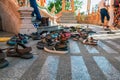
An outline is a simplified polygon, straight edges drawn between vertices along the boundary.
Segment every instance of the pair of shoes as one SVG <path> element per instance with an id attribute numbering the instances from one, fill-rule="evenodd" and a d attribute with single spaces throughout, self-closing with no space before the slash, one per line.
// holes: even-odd
<path id="1" fill-rule="evenodd" d="M 3 49 L 0 49 L 0 69 L 7 67 L 9 64 L 9 62 L 4 58 L 6 58 L 6 54 L 1 50 Z"/>
<path id="2" fill-rule="evenodd" d="M 13 46 L 17 44 L 17 42 L 23 43 L 24 44 L 28 43 L 28 38 L 29 40 L 28 36 L 24 35 L 19 33 L 20 34 L 14 35 L 14 36 L 9 39 L 11 40 L 8 40 L 6 44 L 7 44 L 11 46 Z"/>
<path id="3" fill-rule="evenodd" d="M 33 49 L 30 47 L 28 47 L 23 44 L 19 43 L 17 43 L 14 48 L 8 48 L 7 52 L 6 52 L 8 57 L 19 57 L 25 59 L 29 59 L 33 58 L 33 54 L 29 52 Z M 18 48 L 19 45 L 20 47 L 21 45 L 22 49 Z"/>

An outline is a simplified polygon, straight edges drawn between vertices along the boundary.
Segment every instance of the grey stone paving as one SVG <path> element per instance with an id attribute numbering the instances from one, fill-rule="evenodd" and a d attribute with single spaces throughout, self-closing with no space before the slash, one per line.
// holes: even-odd
<path id="1" fill-rule="evenodd" d="M 34 41 L 30 40 L 29 44 L 26 44 L 32 46 L 33 49 L 32 52 L 34 54 L 34 58 L 29 60 L 25 60 L 20 58 L 11 58 L 9 57 L 5 58 L 9 61 L 10 65 L 7 67 L 3 69 L 0 69 L 0 80 L 120 80 L 120 38 L 109 39 L 105 38 L 107 39 L 101 40 L 99 41 L 103 43 L 101 43 L 97 46 L 91 46 L 83 45 L 81 42 L 77 41 L 76 41 L 72 43 L 67 43 L 72 46 L 72 44 L 74 48 L 70 47 L 69 48 L 73 50 L 69 50 L 69 53 L 64 55 L 48 53 L 49 52 L 45 52 L 42 50 L 38 50 L 36 47 L 36 45 L 37 41 Z M 5 43 L 0 43 L 0 48 L 3 48 L 8 47 Z"/>

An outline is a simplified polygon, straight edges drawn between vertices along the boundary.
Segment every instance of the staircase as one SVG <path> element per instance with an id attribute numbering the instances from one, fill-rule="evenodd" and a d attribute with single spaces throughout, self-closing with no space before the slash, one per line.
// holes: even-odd
<path id="1" fill-rule="evenodd" d="M 61 17 L 59 19 L 58 23 L 77 23 L 77 21 L 75 17 L 73 12 L 63 12 Z"/>

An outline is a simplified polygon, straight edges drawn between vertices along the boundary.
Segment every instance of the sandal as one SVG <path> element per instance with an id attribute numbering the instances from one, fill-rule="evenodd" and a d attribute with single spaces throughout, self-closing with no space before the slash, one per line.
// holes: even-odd
<path id="1" fill-rule="evenodd" d="M 27 47 L 23 44 L 19 43 L 17 43 L 14 48 L 8 48 L 6 53 L 8 57 L 18 57 L 26 59 L 29 59 L 33 57 L 33 54 L 29 52 L 33 49 L 31 47 Z M 18 45 L 22 47 L 24 49 L 19 49 L 18 46 Z"/>
<path id="2" fill-rule="evenodd" d="M 23 44 L 19 43 L 17 43 L 16 48 L 16 52 L 18 53 L 21 58 L 28 59 L 33 58 L 33 54 L 29 52 L 33 49 L 30 47 L 28 47 Z M 22 47 L 24 49 L 19 49 L 18 46 L 18 45 Z"/>
<path id="3" fill-rule="evenodd" d="M 16 47 L 12 48 L 8 48 L 6 52 L 7 56 L 10 57 L 20 57 L 18 53 L 16 51 Z"/>
<path id="4" fill-rule="evenodd" d="M 0 49 L 0 69 L 3 68 L 7 67 L 9 64 L 9 62 L 5 59 L 6 55 L 7 54 L 3 53 L 2 49 Z"/>
<path id="5" fill-rule="evenodd" d="M 67 44 L 66 43 L 62 44 L 60 43 L 56 43 L 55 48 L 57 50 L 64 51 L 68 50 Z"/>

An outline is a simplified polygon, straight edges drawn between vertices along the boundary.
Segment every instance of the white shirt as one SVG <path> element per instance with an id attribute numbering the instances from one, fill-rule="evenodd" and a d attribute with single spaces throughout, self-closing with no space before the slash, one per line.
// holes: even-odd
<path id="1" fill-rule="evenodd" d="M 106 1 L 105 3 L 105 0 L 101 0 L 99 3 L 98 7 L 100 8 L 98 9 L 106 8 L 105 5 Z"/>

